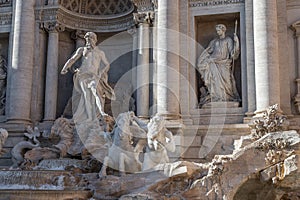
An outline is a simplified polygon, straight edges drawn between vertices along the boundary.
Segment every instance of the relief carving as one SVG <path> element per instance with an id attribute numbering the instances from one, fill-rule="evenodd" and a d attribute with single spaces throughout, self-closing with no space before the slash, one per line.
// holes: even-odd
<path id="1" fill-rule="evenodd" d="M 0 55 L 0 115 L 4 115 L 5 113 L 6 95 L 6 91 L 7 73 L 7 66 L 6 61 L 2 55 Z M 0 53 L 2 49 L 2 46 L 0 43 Z"/>
<path id="2" fill-rule="evenodd" d="M 215 6 L 227 5 L 234 4 L 243 3 L 246 1 L 244 0 L 190 0 L 189 5 L 191 7 L 198 7 Z"/>
<path id="3" fill-rule="evenodd" d="M 121 0 L 123 1 L 117 0 L 103 1 L 83 0 L 60 0 L 60 5 L 73 12 L 74 12 L 87 15 L 118 15 L 127 13 L 132 11 L 133 10 L 133 6 L 130 0 Z"/>

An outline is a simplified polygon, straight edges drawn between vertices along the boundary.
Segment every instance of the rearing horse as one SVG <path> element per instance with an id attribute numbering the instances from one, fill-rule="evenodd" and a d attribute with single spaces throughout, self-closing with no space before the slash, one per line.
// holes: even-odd
<path id="1" fill-rule="evenodd" d="M 113 136 L 113 142 L 111 146 L 108 151 L 108 155 L 104 159 L 102 168 L 99 174 L 100 177 L 106 176 L 106 170 L 107 166 L 111 168 L 115 169 L 121 172 L 121 174 L 125 174 L 127 172 L 132 173 L 136 172 L 141 171 L 142 163 L 138 160 L 139 153 L 134 151 L 134 139 L 142 138 L 146 138 L 146 134 L 145 130 L 138 125 L 134 120 L 134 112 L 126 112 L 122 113 L 117 117 L 115 126 L 112 132 Z"/>

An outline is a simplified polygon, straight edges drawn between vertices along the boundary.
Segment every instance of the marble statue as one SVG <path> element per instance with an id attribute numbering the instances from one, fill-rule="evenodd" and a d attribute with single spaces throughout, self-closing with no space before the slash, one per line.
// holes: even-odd
<path id="1" fill-rule="evenodd" d="M 13 163 L 12 168 L 16 168 L 24 162 L 24 155 L 26 150 L 30 150 L 35 148 L 40 147 L 40 141 L 37 139 L 40 135 L 39 130 L 36 128 L 32 129 L 29 125 L 26 130 L 28 131 L 24 133 L 24 136 L 28 138 L 30 140 L 26 141 L 22 141 L 15 145 L 11 151 L 12 159 Z"/>
<path id="2" fill-rule="evenodd" d="M 86 41 L 86 45 L 77 49 L 75 53 L 65 64 L 62 70 L 61 69 L 61 74 L 66 74 L 68 71 L 77 60 L 81 58 L 82 63 L 80 67 L 75 70 L 74 79 L 74 84 L 73 97 L 75 98 L 79 96 L 78 104 L 75 105 L 73 104 L 73 116 L 75 123 L 85 121 L 91 121 L 96 120 L 98 113 L 103 116 L 108 116 L 104 111 L 104 105 L 105 97 L 110 99 L 114 99 L 115 95 L 113 89 L 109 86 L 108 82 L 108 77 L 107 73 L 110 68 L 110 65 L 106 57 L 104 52 L 96 45 L 97 39 L 97 35 L 92 32 L 87 32 L 84 37 Z M 103 68 L 101 65 L 101 61 L 105 65 Z M 96 107 L 92 106 L 96 103 Z M 77 100 L 73 100 L 74 103 Z"/>
<path id="3" fill-rule="evenodd" d="M 104 159 L 103 165 L 99 174 L 100 177 L 106 176 L 106 170 L 108 166 L 121 172 L 121 174 L 125 174 L 127 172 L 132 173 L 136 172 L 141 171 L 142 164 L 139 159 L 139 152 L 135 152 L 135 144 L 139 138 L 146 138 L 146 133 L 144 129 L 138 125 L 135 121 L 134 112 L 126 112 L 120 114 L 117 118 L 115 127 L 112 132 L 113 136 L 112 137 L 113 141 L 108 151 L 108 155 Z"/>
<path id="4" fill-rule="evenodd" d="M 6 92 L 6 88 L 7 70 L 7 66 L 6 61 L 2 55 L 0 55 L 0 115 L 4 115 L 5 114 L 5 110 Z M 0 46 L 0 52 L 2 47 L 1 48 L 1 43 Z"/>
<path id="5" fill-rule="evenodd" d="M 144 155 L 144 161 L 142 166 L 142 170 L 145 170 L 150 169 L 154 167 L 159 164 L 163 164 L 169 162 L 168 152 L 174 152 L 175 150 L 175 142 L 172 133 L 166 129 L 165 124 L 165 120 L 160 116 L 157 115 L 152 118 L 151 119 L 147 126 L 148 131 L 147 134 L 147 143 L 146 152 Z"/>
<path id="6" fill-rule="evenodd" d="M 0 128 L 0 156 L 1 156 L 5 153 L 7 152 L 3 149 L 3 147 L 8 137 L 8 133 L 7 130 L 6 130 L 2 128 Z"/>
<path id="7" fill-rule="evenodd" d="M 66 156 L 74 141 L 74 128 L 71 123 L 69 119 L 64 118 L 60 117 L 61 118 L 56 119 L 52 127 L 51 128 L 50 138 L 54 137 L 55 136 L 59 136 L 60 138 L 60 140 L 54 147 L 60 150 L 60 157 L 62 158 Z M 80 149 L 80 146 L 77 146 L 78 149 Z"/>
<path id="8" fill-rule="evenodd" d="M 207 91 L 207 95 L 201 95 L 200 106 L 205 104 L 209 102 L 223 102 L 234 101 L 236 102 L 241 101 L 236 87 L 234 75 L 234 62 L 238 57 L 240 53 L 239 41 L 238 36 L 234 32 L 234 40 L 230 37 L 225 35 L 226 31 L 226 26 L 223 24 L 219 24 L 215 26 L 218 38 L 213 39 L 199 57 L 198 60 L 197 67 L 200 73 L 201 77 L 204 82 L 205 87 Z"/>

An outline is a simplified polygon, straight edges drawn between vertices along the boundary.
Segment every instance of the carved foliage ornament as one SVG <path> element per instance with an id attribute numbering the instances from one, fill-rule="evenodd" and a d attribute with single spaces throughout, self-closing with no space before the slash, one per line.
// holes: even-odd
<path id="1" fill-rule="evenodd" d="M 65 26 L 55 22 L 45 22 L 44 24 L 43 22 L 43 27 L 44 27 L 46 31 L 51 32 L 61 32 L 65 30 Z"/>
<path id="2" fill-rule="evenodd" d="M 136 5 L 137 9 L 137 12 L 147 12 L 152 11 L 154 10 L 153 1 L 151 0 L 132 0 L 132 2 Z"/>
<path id="3" fill-rule="evenodd" d="M 134 20 L 136 24 L 143 23 L 145 23 L 152 24 L 154 20 L 154 12 L 150 11 L 151 12 L 137 13 L 133 13 L 134 17 Z"/>
<path id="4" fill-rule="evenodd" d="M 252 130 L 251 129 L 253 139 L 255 140 L 260 138 L 267 134 L 268 133 L 280 131 L 282 131 L 284 128 L 286 117 L 279 112 L 279 105 L 277 104 L 274 105 L 269 107 L 266 111 L 261 119 L 255 119 L 252 124 L 249 125 Z"/>

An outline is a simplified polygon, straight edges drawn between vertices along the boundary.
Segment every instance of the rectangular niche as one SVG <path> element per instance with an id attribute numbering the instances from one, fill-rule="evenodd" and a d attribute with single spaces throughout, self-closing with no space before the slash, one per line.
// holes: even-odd
<path id="1" fill-rule="evenodd" d="M 235 22 L 237 19 L 237 35 L 239 39 L 240 47 L 240 54 L 238 58 L 234 62 L 234 75 L 236 84 L 236 88 L 241 100 L 242 98 L 242 82 L 241 78 L 242 76 L 241 63 L 242 47 L 242 43 L 240 33 L 240 15 L 239 11 L 234 13 L 218 14 L 195 16 L 195 26 L 196 40 L 199 44 L 197 48 L 197 63 L 199 58 L 204 49 L 208 47 L 209 43 L 214 39 L 218 37 L 215 26 L 218 24 L 224 24 L 226 27 L 226 36 L 229 36 L 232 40 L 235 30 Z M 201 95 L 200 88 L 204 86 L 204 82 L 201 80 L 199 72 L 196 69 L 196 84 L 198 95 L 198 102 L 200 102 L 200 97 Z M 242 104 L 242 100 L 239 105 L 241 108 Z"/>

